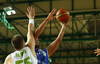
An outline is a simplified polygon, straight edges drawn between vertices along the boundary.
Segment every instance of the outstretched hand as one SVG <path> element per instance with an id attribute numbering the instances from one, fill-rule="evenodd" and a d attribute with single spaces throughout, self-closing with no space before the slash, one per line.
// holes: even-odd
<path id="1" fill-rule="evenodd" d="M 95 51 L 94 49 L 95 52 L 93 53 L 98 54 L 95 56 L 99 56 L 100 54 L 100 49 L 98 47 Z"/>
<path id="2" fill-rule="evenodd" d="M 62 23 L 60 22 L 62 26 L 66 26 L 68 24 L 69 20 L 65 23 Z"/>
<path id="3" fill-rule="evenodd" d="M 35 9 L 31 7 L 33 6 L 28 6 L 27 8 L 28 14 L 26 11 L 26 14 L 29 19 L 33 19 L 35 16 Z"/>
<path id="4" fill-rule="evenodd" d="M 48 16 L 47 18 L 48 20 L 49 21 L 55 18 L 57 16 L 53 16 L 56 11 L 55 7 Z"/>

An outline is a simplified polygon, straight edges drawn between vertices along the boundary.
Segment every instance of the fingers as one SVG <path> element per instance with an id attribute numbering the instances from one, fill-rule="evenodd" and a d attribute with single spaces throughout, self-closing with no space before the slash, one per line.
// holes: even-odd
<path id="1" fill-rule="evenodd" d="M 30 10 L 32 10 L 32 6 L 30 6 Z"/>
<path id="2" fill-rule="evenodd" d="M 25 12 L 27 16 L 28 18 L 29 16 L 27 12 Z"/>
<path id="3" fill-rule="evenodd" d="M 55 7 L 51 12 L 51 15 L 53 15 L 56 11 Z"/>
<path id="4" fill-rule="evenodd" d="M 56 14 L 53 18 L 53 19 L 56 18 Z"/>
<path id="5" fill-rule="evenodd" d="M 93 50 L 96 51 L 98 50 Z"/>
<path id="6" fill-rule="evenodd" d="M 98 49 L 93 50 L 96 52 L 94 52 L 95 54 L 99 52 L 97 51 Z"/>
<path id="7" fill-rule="evenodd" d="M 26 13 L 26 14 L 29 19 L 33 19 L 35 16 L 35 10 L 32 6 L 28 6 L 27 9 L 28 13 Z"/>
<path id="8" fill-rule="evenodd" d="M 28 13 L 34 11 L 34 7 L 33 9 L 32 6 L 28 6 L 27 9 Z"/>
<path id="9" fill-rule="evenodd" d="M 55 13 L 56 11 L 55 7 L 52 11 L 52 13 Z"/>
<path id="10" fill-rule="evenodd" d="M 30 6 L 28 6 L 27 8 L 28 14 L 30 11 Z"/>
<path id="11" fill-rule="evenodd" d="M 94 50 L 95 52 L 93 53 L 98 54 L 95 56 L 99 56 L 100 54 L 100 49 L 98 48 Z"/>
<path id="12" fill-rule="evenodd" d="M 30 12 L 35 13 L 35 9 L 31 6 L 29 6 L 28 5 L 27 10 L 29 14 Z"/>
<path id="13" fill-rule="evenodd" d="M 48 17 L 49 21 L 55 18 L 56 16 L 53 17 L 53 16 L 56 11 L 55 7 L 48 16 L 47 19 Z"/>
<path id="14" fill-rule="evenodd" d="M 99 52 L 96 56 L 99 56 L 100 54 Z"/>
<path id="15" fill-rule="evenodd" d="M 30 12 L 34 11 L 31 5 L 30 8 Z"/>
<path id="16" fill-rule="evenodd" d="M 99 52 L 95 51 L 94 54 L 97 54 Z"/>
<path id="17" fill-rule="evenodd" d="M 100 51 L 100 49 L 98 48 L 93 51 Z"/>
<path id="18" fill-rule="evenodd" d="M 32 9 L 33 13 L 35 13 L 35 9 L 33 7 Z"/>

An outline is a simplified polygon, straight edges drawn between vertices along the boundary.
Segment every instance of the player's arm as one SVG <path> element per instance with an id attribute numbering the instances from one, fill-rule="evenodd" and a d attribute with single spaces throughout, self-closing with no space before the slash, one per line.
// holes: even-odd
<path id="1" fill-rule="evenodd" d="M 34 34 L 35 41 L 42 32 L 47 23 L 51 20 L 55 18 L 55 16 L 53 16 L 56 11 L 55 7 L 48 16 L 39 26 L 35 31 Z"/>
<path id="2" fill-rule="evenodd" d="M 11 64 L 11 54 L 7 56 L 4 62 L 4 64 Z"/>
<path id="3" fill-rule="evenodd" d="M 35 48 L 35 44 L 34 41 L 35 43 L 33 34 L 34 22 L 35 12 L 34 8 L 33 8 L 29 6 L 27 9 L 28 13 L 26 13 L 26 14 L 29 19 L 28 30 L 27 37 L 27 41 L 26 45 L 30 47 L 31 49 L 32 47 Z"/>
<path id="4" fill-rule="evenodd" d="M 26 13 L 26 14 L 29 19 L 28 30 L 27 36 L 27 40 L 26 44 L 30 49 L 35 57 L 36 57 L 35 48 L 35 42 L 33 34 L 34 22 L 35 13 L 35 9 L 29 6 L 27 9 L 28 13 Z"/>
<path id="5" fill-rule="evenodd" d="M 48 57 L 50 57 L 57 49 L 60 43 L 61 42 L 64 35 L 65 30 L 66 26 L 67 23 L 63 24 L 62 23 L 62 27 L 60 32 L 58 36 L 47 48 L 48 53 Z"/>
<path id="6" fill-rule="evenodd" d="M 98 55 L 95 56 L 99 56 L 100 54 L 100 49 L 98 48 L 97 48 L 94 53 Z"/>

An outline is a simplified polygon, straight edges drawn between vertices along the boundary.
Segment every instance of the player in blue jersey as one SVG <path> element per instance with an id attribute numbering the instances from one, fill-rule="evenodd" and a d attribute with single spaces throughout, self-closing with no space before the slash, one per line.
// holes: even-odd
<path id="1" fill-rule="evenodd" d="M 56 17 L 57 16 L 53 16 L 56 11 L 55 7 L 48 16 L 39 26 L 35 31 L 34 33 L 34 37 L 36 41 L 35 49 L 36 47 L 35 51 L 37 56 L 38 62 L 38 64 L 49 64 L 48 57 L 50 57 L 57 49 L 59 45 L 62 40 L 65 30 L 67 23 L 63 24 L 61 23 L 62 28 L 61 29 L 58 35 L 58 36 L 47 48 L 43 49 L 39 49 L 39 39 L 38 38 L 39 36 L 42 32 L 47 23 Z"/>

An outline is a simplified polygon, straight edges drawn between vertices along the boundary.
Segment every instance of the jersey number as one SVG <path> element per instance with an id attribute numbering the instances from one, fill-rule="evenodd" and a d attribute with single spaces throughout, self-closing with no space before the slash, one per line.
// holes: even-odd
<path id="1" fill-rule="evenodd" d="M 33 64 L 29 61 L 27 61 L 31 58 L 29 57 L 28 57 L 23 60 L 16 61 L 16 63 L 14 64 L 20 64 L 24 62 L 24 64 Z"/>

